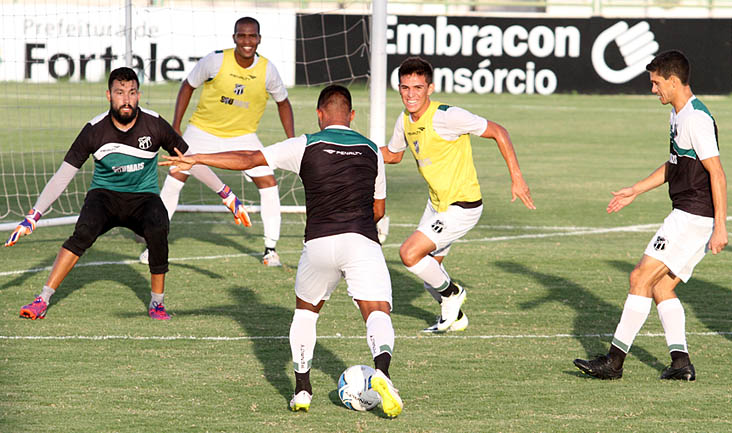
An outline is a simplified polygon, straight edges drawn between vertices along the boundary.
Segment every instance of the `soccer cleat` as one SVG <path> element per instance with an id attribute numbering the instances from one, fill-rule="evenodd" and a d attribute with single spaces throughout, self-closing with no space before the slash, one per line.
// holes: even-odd
<path id="1" fill-rule="evenodd" d="M 664 369 L 659 379 L 670 380 L 676 380 L 695 381 L 695 369 L 692 363 L 685 366 L 680 368 L 673 368 L 669 366 Z"/>
<path id="2" fill-rule="evenodd" d="M 169 320 L 170 318 L 163 304 L 158 303 L 154 302 L 152 307 L 149 310 L 149 315 L 152 319 L 159 320 Z"/>
<path id="3" fill-rule="evenodd" d="M 573 361 L 575 366 L 588 375 L 605 380 L 620 379 L 622 376 L 623 368 L 621 367 L 617 369 L 613 367 L 611 358 L 606 355 L 602 355 L 590 360 L 576 359 Z"/>
<path id="4" fill-rule="evenodd" d="M 282 266 L 279 255 L 275 250 L 270 248 L 266 248 L 263 256 L 262 263 L 267 266 L 271 267 L 275 267 Z"/>
<path id="5" fill-rule="evenodd" d="M 24 306 L 20 309 L 20 318 L 27 318 L 33 320 L 40 319 L 44 319 L 47 311 L 47 303 L 41 296 L 37 296 L 32 303 L 28 304 Z"/>
<path id="6" fill-rule="evenodd" d="M 147 248 L 140 254 L 139 259 L 140 264 L 149 265 L 149 251 Z"/>
<path id="7" fill-rule="evenodd" d="M 467 327 L 469 323 L 467 316 L 463 313 L 461 317 L 456 320 L 447 330 L 447 332 L 458 331 L 464 331 Z M 436 323 L 422 330 L 422 332 L 429 333 L 435 333 L 446 332 L 444 331 L 438 331 L 438 325 L 441 320 L 441 316 L 438 316 Z"/>
<path id="8" fill-rule="evenodd" d="M 437 323 L 437 330 L 440 332 L 444 332 L 448 330 L 457 319 L 462 305 L 466 298 L 466 290 L 460 286 L 456 284 L 458 288 L 458 292 L 447 297 L 442 296 L 441 309 L 441 316 Z"/>
<path id="9" fill-rule="evenodd" d="M 305 390 L 303 390 L 298 393 L 294 395 L 289 404 L 291 411 L 304 411 L 308 413 L 312 399 L 312 395 Z"/>
<path id="10" fill-rule="evenodd" d="M 369 389 L 375 390 L 381 397 L 382 410 L 387 416 L 392 418 L 397 416 L 402 412 L 403 406 L 403 402 L 397 390 L 393 385 L 391 380 L 380 370 L 376 369 L 374 374 L 369 378 Z"/>

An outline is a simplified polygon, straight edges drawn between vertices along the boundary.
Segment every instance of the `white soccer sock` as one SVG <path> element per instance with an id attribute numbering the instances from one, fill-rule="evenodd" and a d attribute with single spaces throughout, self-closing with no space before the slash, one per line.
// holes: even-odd
<path id="1" fill-rule="evenodd" d="M 261 205 L 260 209 L 263 226 L 265 245 L 266 248 L 275 248 L 280 235 L 281 218 L 280 201 L 279 196 L 278 185 L 271 187 L 259 189 Z"/>
<path id="2" fill-rule="evenodd" d="M 613 339 L 612 344 L 626 353 L 628 353 L 633 342 L 642 327 L 648 316 L 652 305 L 652 298 L 645 297 L 629 294 L 626 300 L 620 321 L 617 326 Z"/>
<path id="3" fill-rule="evenodd" d="M 437 302 L 441 304 L 442 300 L 442 295 L 433 287 L 428 284 L 428 283 L 424 282 L 423 284 L 424 288 Z"/>
<path id="4" fill-rule="evenodd" d="M 55 289 L 54 289 L 47 285 L 44 285 L 41 292 L 38 296 L 39 296 L 48 304 L 52 295 L 55 293 Z"/>
<path id="5" fill-rule="evenodd" d="M 190 170 L 191 175 L 192 175 L 198 180 L 203 183 L 213 191 L 217 193 L 221 191 L 225 185 L 217 175 L 212 171 L 210 167 L 203 165 L 194 165 Z"/>
<path id="6" fill-rule="evenodd" d="M 413 266 L 406 268 L 411 272 L 416 275 L 433 288 L 439 291 L 445 290 L 448 287 L 450 280 L 443 271 L 438 261 L 428 254 Z"/>
<path id="7" fill-rule="evenodd" d="M 169 175 L 167 175 L 160 193 L 160 197 L 168 213 L 169 219 L 171 219 L 175 212 L 178 204 L 180 193 L 185 183 Z"/>
<path id="8" fill-rule="evenodd" d="M 296 309 L 294 313 L 289 335 L 294 371 L 298 373 L 304 373 L 310 370 L 312 363 L 313 355 L 316 342 L 316 326 L 319 314 L 305 309 Z"/>
<path id="9" fill-rule="evenodd" d="M 367 342 L 372 353 L 372 357 L 375 358 L 382 353 L 387 352 L 392 356 L 395 338 L 394 331 L 391 319 L 389 315 L 382 311 L 373 311 L 366 320 L 367 336 Z"/>
<path id="10" fill-rule="evenodd" d="M 156 293 L 151 291 L 151 299 L 149 304 L 149 308 L 154 308 L 156 304 L 157 305 L 162 305 L 164 302 L 164 293 Z"/>
<path id="11" fill-rule="evenodd" d="M 677 351 L 688 352 L 685 331 L 685 316 L 684 309 L 678 298 L 672 298 L 661 302 L 657 306 L 659 317 L 663 326 L 669 351 Z"/>

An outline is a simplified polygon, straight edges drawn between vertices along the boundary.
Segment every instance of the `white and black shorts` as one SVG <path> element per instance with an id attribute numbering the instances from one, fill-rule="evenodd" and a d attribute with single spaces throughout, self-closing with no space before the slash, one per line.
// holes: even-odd
<path id="1" fill-rule="evenodd" d="M 675 208 L 665 219 L 663 224 L 656 233 L 648 244 L 644 254 L 663 262 L 673 274 L 679 277 L 682 281 L 687 282 L 691 276 L 694 268 L 703 258 L 708 248 L 708 244 L 714 228 L 714 218 L 701 216 L 688 213 Z"/>
<path id="2" fill-rule="evenodd" d="M 188 153 L 207 154 L 231 151 L 238 151 L 242 150 L 251 151 L 261 150 L 264 148 L 262 144 L 255 133 L 234 137 L 219 137 L 204 131 L 189 123 L 182 137 L 190 147 Z M 265 165 L 243 171 L 251 178 L 274 175 L 274 171 L 269 166 Z M 187 171 L 181 171 L 185 174 L 191 174 Z"/>
<path id="3" fill-rule="evenodd" d="M 373 301 L 385 301 L 392 305 L 392 288 L 389 274 L 381 247 L 378 243 L 356 233 L 346 233 L 318 238 L 305 242 L 296 275 L 295 292 L 297 297 L 313 305 L 317 305 L 321 300 L 328 300 L 342 278 L 346 280 L 348 293 L 354 300 Z"/>
<path id="4" fill-rule="evenodd" d="M 450 205 L 446 211 L 442 212 L 437 212 L 428 199 L 425 210 L 420 221 L 417 229 L 428 237 L 436 246 L 436 250 L 430 254 L 434 256 L 446 256 L 453 242 L 461 238 L 478 223 L 483 209 L 483 204 L 467 208 L 456 205 Z"/>

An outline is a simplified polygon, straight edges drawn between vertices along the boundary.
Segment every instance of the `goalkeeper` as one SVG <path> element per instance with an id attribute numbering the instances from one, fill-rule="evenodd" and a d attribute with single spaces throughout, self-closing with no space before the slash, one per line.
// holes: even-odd
<path id="1" fill-rule="evenodd" d="M 145 239 L 150 248 L 149 267 L 151 274 L 151 299 L 148 312 L 151 318 L 159 320 L 170 319 L 163 304 L 165 274 L 168 270 L 168 236 L 169 222 L 166 210 L 158 194 L 157 153 L 160 147 L 173 155 L 175 149 L 186 153 L 188 146 L 166 121 L 155 112 L 137 107 L 140 96 L 138 78 L 133 69 L 122 67 L 111 72 L 108 82 L 107 98 L 110 102 L 110 110 L 97 116 L 86 124 L 68 151 L 59 169 L 44 188 L 31 211 L 12 233 L 5 246 L 13 246 L 21 237 L 32 233 L 42 215 L 62 193 L 91 154 L 94 159 L 94 174 L 72 236 L 61 247 L 47 281 L 42 290 L 33 302 L 20 308 L 20 316 L 34 320 L 45 317 L 50 298 L 86 250 L 103 234 L 115 227 L 126 227 Z M 225 184 L 221 194 L 225 201 L 239 203 L 237 199 Z M 217 179 L 205 178 L 208 186 L 213 186 Z"/>
<path id="2" fill-rule="evenodd" d="M 239 150 L 261 150 L 263 146 L 256 133 L 270 94 L 276 102 L 280 120 L 288 138 L 294 137 L 294 118 L 287 91 L 275 66 L 265 58 L 257 54 L 256 50 L 261 40 L 259 21 L 249 17 L 243 17 L 236 21 L 232 38 L 235 44 L 234 48 L 212 52 L 200 60 L 181 85 L 177 98 L 172 126 L 179 134 L 182 120 L 195 88 L 203 87 L 198 105 L 183 136 L 190 145 L 192 153 L 210 153 Z M 273 169 L 265 165 L 244 171 L 258 187 L 261 203 L 261 213 L 264 235 L 264 250 L 262 262 L 267 266 L 281 266 L 281 261 L 275 249 L 280 233 L 281 218 L 279 192 Z M 166 178 L 160 195 L 171 219 L 178 204 L 180 193 L 188 177 L 188 171 L 171 173 Z M 204 170 L 214 175 L 208 167 L 198 166 L 198 170 Z M 144 262 L 145 251 L 140 258 Z"/>

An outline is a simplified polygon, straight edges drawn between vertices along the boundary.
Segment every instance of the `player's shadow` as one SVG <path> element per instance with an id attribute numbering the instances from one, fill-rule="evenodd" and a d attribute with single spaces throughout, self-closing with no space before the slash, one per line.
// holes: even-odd
<path id="1" fill-rule="evenodd" d="M 732 341 L 732 323 L 729 319 L 729 313 L 726 307 L 729 303 L 732 292 L 730 288 L 706 281 L 693 275 L 687 284 L 681 283 L 675 289 L 677 295 L 685 307 L 691 307 L 697 319 L 705 325 L 710 331 L 715 332 Z M 634 268 L 634 264 L 621 261 L 609 261 L 608 263 L 617 269 L 629 274 Z"/>
<path id="2" fill-rule="evenodd" d="M 93 246 L 80 259 L 61 284 L 51 299 L 49 308 L 51 312 L 54 305 L 60 302 L 78 290 L 82 290 L 89 285 L 105 281 L 109 281 L 126 286 L 133 291 L 144 307 L 139 314 L 146 314 L 150 298 L 150 277 L 148 265 L 126 264 L 121 262 L 135 260 L 129 256 L 107 251 L 95 251 Z M 9 288 L 27 286 L 27 280 L 36 274 L 28 271 L 18 275 L 0 286 L 1 291 Z M 170 264 L 171 268 L 178 267 L 184 267 L 211 278 L 223 278 L 222 276 L 188 264 Z M 56 256 L 54 255 L 37 264 L 34 268 L 51 268 Z M 40 286 L 28 292 L 29 301 L 41 290 Z M 52 271 L 48 270 L 38 271 L 44 275 L 44 280 Z M 130 313 L 130 316 L 137 316 L 139 313 Z M 104 266 L 104 271 L 100 271 L 100 266 Z M 101 237 L 97 242 L 103 241 Z"/>
<path id="3" fill-rule="evenodd" d="M 563 306 L 572 308 L 575 312 L 573 324 L 573 334 L 583 347 L 590 358 L 602 354 L 606 354 L 609 348 L 608 343 L 622 314 L 622 308 L 607 302 L 587 289 L 565 278 L 550 274 L 534 271 L 519 263 L 503 261 L 497 261 L 496 265 L 506 272 L 532 278 L 546 289 L 547 294 L 540 298 L 520 304 L 520 308 L 527 310 L 538 308 L 550 303 L 557 303 Z M 631 349 L 631 353 L 646 365 L 660 372 L 665 368 L 663 363 L 636 342 Z M 573 375 L 587 377 L 577 370 L 569 370 Z M 584 354 L 579 353 L 577 358 L 585 358 Z"/>
<path id="4" fill-rule="evenodd" d="M 431 311 L 415 306 L 414 302 L 418 297 L 427 296 L 431 302 L 432 298 L 423 287 L 423 283 L 412 274 L 408 272 L 400 261 L 387 262 L 392 284 L 392 295 L 393 309 L 392 314 L 414 318 L 423 321 L 428 325 L 434 324 L 439 311 L 439 304 L 434 303 L 435 309 Z"/>
<path id="5" fill-rule="evenodd" d="M 262 367 L 265 378 L 270 384 L 283 397 L 286 405 L 294 394 L 291 351 L 288 338 L 293 310 L 274 305 L 262 303 L 251 289 L 244 287 L 231 287 L 230 292 L 235 301 L 235 305 L 224 305 L 192 310 L 176 310 L 176 316 L 192 315 L 197 316 L 203 315 L 228 317 L 236 321 L 251 339 L 254 353 Z M 314 353 L 313 368 L 321 371 L 332 379 L 332 387 L 336 387 L 340 375 L 347 367 L 340 357 L 317 341 Z M 329 397 L 334 404 L 341 405 L 337 393 L 330 392 Z M 320 392 L 329 385 L 313 383 L 314 392 Z"/>

